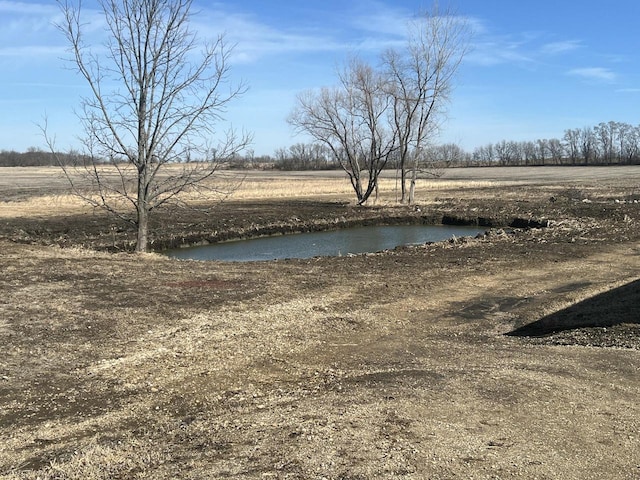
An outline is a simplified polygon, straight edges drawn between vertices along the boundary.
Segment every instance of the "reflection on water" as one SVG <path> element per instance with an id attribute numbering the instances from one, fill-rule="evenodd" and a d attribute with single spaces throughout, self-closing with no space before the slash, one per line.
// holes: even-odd
<path id="1" fill-rule="evenodd" d="M 420 244 L 445 240 L 453 237 L 474 236 L 485 230 L 477 227 L 438 225 L 395 225 L 393 226 L 376 226 L 358 227 L 332 231 L 293 234 L 219 243 L 209 245 L 169 250 L 165 252 L 168 256 L 179 259 L 237 261 L 259 261 L 289 258 L 310 258 L 318 256 L 336 256 L 369 252 L 375 252 L 403 245 Z"/>

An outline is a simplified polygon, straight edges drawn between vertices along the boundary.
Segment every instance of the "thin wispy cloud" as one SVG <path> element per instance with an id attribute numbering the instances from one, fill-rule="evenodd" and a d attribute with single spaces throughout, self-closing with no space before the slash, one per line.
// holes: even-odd
<path id="1" fill-rule="evenodd" d="M 503 64 L 530 64 L 535 61 L 534 57 L 524 47 L 524 42 L 502 38 L 497 38 L 493 39 L 487 38 L 485 39 L 478 39 L 473 45 L 471 53 L 467 56 L 466 61 L 476 65 L 488 67 Z"/>
<path id="2" fill-rule="evenodd" d="M 41 89 L 54 88 L 59 89 L 61 88 L 77 90 L 79 88 L 83 88 L 87 85 L 83 83 L 52 82 L 22 82 L 18 83 L 9 83 L 4 85 L 9 87 L 30 88 L 36 88 Z"/>
<path id="3" fill-rule="evenodd" d="M 286 54 L 334 51 L 343 47 L 330 38 L 322 35 L 317 36 L 300 34 L 293 32 L 278 31 L 271 29 L 254 25 L 251 30 L 237 31 L 226 34 L 228 39 L 234 44 L 234 56 L 243 62 L 251 62 L 269 56 L 288 55 Z"/>
<path id="4" fill-rule="evenodd" d="M 264 23 L 257 17 L 234 11 L 226 5 L 214 4 L 200 11 L 192 27 L 204 39 L 213 39 L 223 33 L 227 41 L 234 45 L 233 60 L 244 64 L 255 62 L 265 57 L 298 54 L 336 53 L 336 57 L 355 52 L 378 52 L 390 47 L 397 47 L 405 42 L 408 22 L 412 19 L 406 12 L 384 7 L 380 4 L 362 3 L 361 8 L 357 6 L 352 7 L 352 14 L 345 17 L 342 25 L 324 29 L 314 25 L 297 24 L 286 28 L 280 28 Z"/>
<path id="5" fill-rule="evenodd" d="M 569 75 L 579 77 L 586 80 L 604 82 L 611 82 L 615 81 L 617 77 L 615 73 L 609 69 L 601 67 L 589 67 L 585 68 L 578 68 L 570 70 L 566 73 Z"/>
<path id="6" fill-rule="evenodd" d="M 405 45 L 408 35 L 429 15 L 438 15 L 453 26 L 457 21 L 460 27 L 465 29 L 471 34 L 478 32 L 485 32 L 486 29 L 482 21 L 476 18 L 458 15 L 456 11 L 444 9 L 429 12 L 422 10 L 413 10 L 398 8 L 380 3 L 367 1 L 359 4 L 350 17 L 350 31 L 359 38 L 358 45 L 360 49 L 375 52 L 390 48 L 400 48 Z"/>
<path id="7" fill-rule="evenodd" d="M 41 37 L 52 33 L 56 30 L 52 22 L 60 12 L 58 8 L 54 5 L 49 5 L 34 3 L 14 2 L 0 1 L 0 42 L 5 45 L 26 41 L 35 36 Z"/>
<path id="8" fill-rule="evenodd" d="M 485 20 L 477 17 L 471 16 L 464 16 L 464 20 L 469 27 L 472 37 L 480 37 L 489 34 L 489 29 L 487 25 Z"/>
<path id="9" fill-rule="evenodd" d="M 234 60 L 244 63 L 249 63 L 266 56 L 282 55 L 293 53 L 315 52 L 339 50 L 344 46 L 325 33 L 311 30 L 307 31 L 300 29 L 279 29 L 261 22 L 257 19 L 245 14 L 230 12 L 221 8 L 209 8 L 200 12 L 197 19 L 193 24 L 193 28 L 201 38 L 212 40 L 223 34 L 228 42 L 234 45 Z"/>
<path id="10" fill-rule="evenodd" d="M 362 32 L 369 32 L 374 33 L 378 37 L 382 36 L 401 37 L 405 36 L 408 24 L 414 17 L 411 12 L 395 9 L 377 2 L 360 2 L 357 7 L 348 18 L 352 26 L 356 29 Z"/>
<path id="11" fill-rule="evenodd" d="M 575 51 L 583 46 L 581 41 L 577 40 L 569 40 L 565 41 L 554 42 L 548 43 L 542 46 L 541 51 L 543 54 L 554 55 L 564 54 Z"/>
<path id="12" fill-rule="evenodd" d="M 583 47 L 582 42 L 578 40 L 569 40 L 546 43 L 540 45 L 540 39 L 545 35 L 541 33 L 523 33 L 517 37 L 511 36 L 497 36 L 489 34 L 486 29 L 484 34 L 476 34 L 473 49 L 467 60 L 477 65 L 490 67 L 502 64 L 512 64 L 529 67 L 533 64 L 547 62 L 549 56 L 556 56 L 569 54 Z"/>
<path id="13" fill-rule="evenodd" d="M 43 56 L 49 58 L 53 56 L 63 56 L 67 51 L 66 47 L 61 47 L 42 45 L 34 45 L 32 46 L 8 47 L 0 48 L 0 57 L 16 57 L 25 58 Z"/>
<path id="14" fill-rule="evenodd" d="M 58 12 L 58 8 L 50 2 L 49 3 L 9 1 L 4 0 L 0 0 L 0 12 L 4 13 L 21 14 L 50 14 Z"/>

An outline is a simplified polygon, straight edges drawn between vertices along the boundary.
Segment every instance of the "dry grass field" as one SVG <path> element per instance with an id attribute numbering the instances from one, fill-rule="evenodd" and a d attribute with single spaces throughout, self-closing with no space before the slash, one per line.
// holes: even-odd
<path id="1" fill-rule="evenodd" d="M 132 230 L 76 200 L 57 169 L 1 169 L 0 174 L 0 402 L 0 479 L 346 479 L 532 479 L 640 479 L 640 167 L 454 169 L 440 179 L 420 181 L 417 209 L 397 205 L 393 174 L 384 179 L 377 202 L 366 207 L 354 207 L 348 183 L 339 172 L 236 172 L 230 181 L 244 180 L 230 198 L 192 198 L 192 202 L 215 207 L 205 216 L 195 211 L 159 211 L 153 222 L 154 246 L 378 222 L 436 222 L 442 219 L 488 224 L 486 235 L 357 256 L 240 263 L 176 261 L 159 254 L 128 254 Z M 548 228 L 520 228 L 547 223 Z"/>

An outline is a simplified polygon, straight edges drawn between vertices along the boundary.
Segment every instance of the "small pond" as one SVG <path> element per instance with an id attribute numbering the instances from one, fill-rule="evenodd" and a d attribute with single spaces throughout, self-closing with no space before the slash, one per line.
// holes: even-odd
<path id="1" fill-rule="evenodd" d="M 421 244 L 446 240 L 453 237 L 474 236 L 486 230 L 479 227 L 439 225 L 395 225 L 391 226 L 368 226 L 329 231 L 282 235 L 218 243 L 206 245 L 168 250 L 163 253 L 175 259 L 235 261 L 260 261 L 290 258 L 310 258 L 320 256 L 337 256 L 381 251 L 403 245 Z"/>

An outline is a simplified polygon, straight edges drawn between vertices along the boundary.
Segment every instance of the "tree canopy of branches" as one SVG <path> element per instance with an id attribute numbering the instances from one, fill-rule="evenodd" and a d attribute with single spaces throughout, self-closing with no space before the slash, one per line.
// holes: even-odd
<path id="1" fill-rule="evenodd" d="M 98 193 L 89 194 L 79 187 L 73 189 L 89 202 L 133 223 L 137 228 L 136 251 L 147 251 L 149 244 L 149 216 L 153 210 L 169 202 L 176 203 L 180 194 L 203 186 L 221 162 L 245 148 L 251 138 L 227 130 L 214 146 L 211 142 L 215 135 L 214 126 L 222 120 L 228 104 L 247 90 L 243 84 L 232 86 L 229 82 L 229 58 L 231 50 L 221 35 L 211 44 L 202 47 L 197 36 L 190 28 L 192 0 L 99 0 L 108 36 L 104 45 L 92 49 L 86 42 L 81 3 L 74 4 L 68 0 L 57 0 L 64 17 L 59 26 L 69 43 L 74 65 L 88 85 L 90 94 L 82 100 L 79 116 L 84 129 L 82 158 L 89 158 L 78 167 L 84 179 L 90 178 Z M 78 173 L 65 168 L 73 187 Z M 53 150 L 53 142 L 45 129 L 45 136 Z M 191 162 L 194 157 L 204 161 Z"/>
<path id="2" fill-rule="evenodd" d="M 289 119 L 290 123 L 313 138 L 328 149 L 347 174 L 357 197 L 358 204 L 365 203 L 376 187 L 379 173 L 383 169 L 395 147 L 395 139 L 388 125 L 390 102 L 383 77 L 370 66 L 359 60 L 353 58 L 349 65 L 339 76 L 340 85 L 332 88 L 324 88 L 318 92 L 307 92 L 298 96 L 297 105 Z M 364 170 L 366 176 L 361 175 Z"/>
<path id="3" fill-rule="evenodd" d="M 442 13 L 436 5 L 433 11 L 414 21 L 409 26 L 407 43 L 403 50 L 389 49 L 382 55 L 382 63 L 393 107 L 393 125 L 397 140 L 401 190 L 401 202 L 413 202 L 417 172 L 430 158 L 426 151 L 428 143 L 439 129 L 445 105 L 450 97 L 454 76 L 466 53 L 469 31 L 466 22 L 461 18 L 446 11 Z M 410 191 L 407 198 L 407 173 L 412 172 Z"/>
<path id="4" fill-rule="evenodd" d="M 447 12 L 441 13 L 435 7 L 433 12 L 417 19 L 408 27 L 406 47 L 399 50 L 387 50 L 380 58 L 380 67 L 374 67 L 358 59 L 353 59 L 339 76 L 338 86 L 300 94 L 288 122 L 299 131 L 308 134 L 317 142 L 326 146 L 349 177 L 359 205 L 365 203 L 377 188 L 379 175 L 391 158 L 396 160 L 401 171 L 402 201 L 406 201 L 406 178 L 409 167 L 414 171 L 414 184 L 420 160 L 425 158 L 425 148 L 438 128 L 438 121 L 450 94 L 453 77 L 466 52 L 467 28 L 463 20 Z"/>

